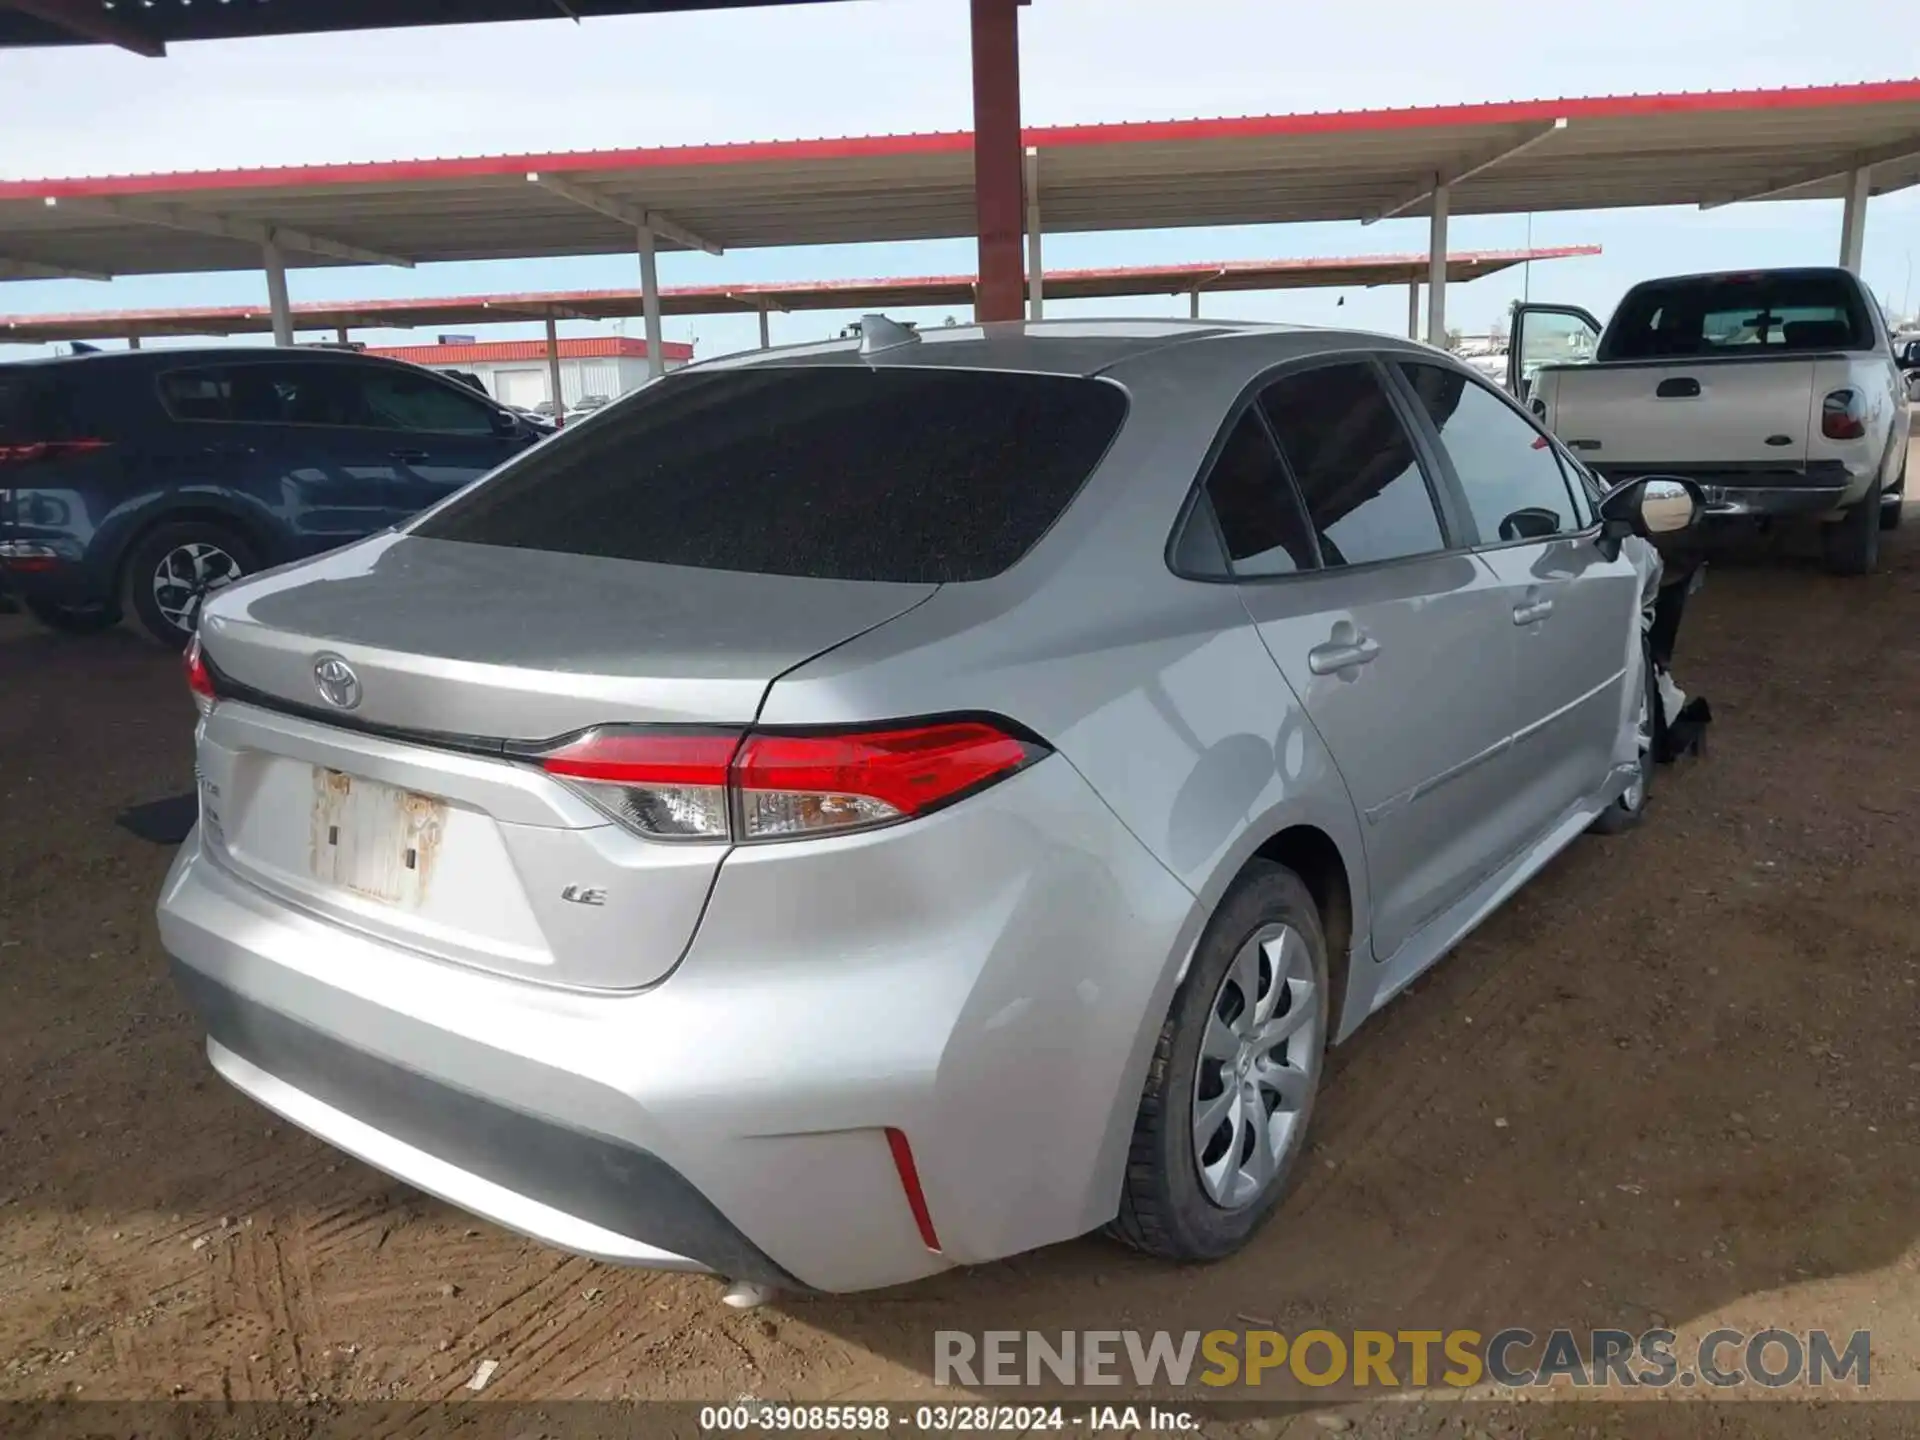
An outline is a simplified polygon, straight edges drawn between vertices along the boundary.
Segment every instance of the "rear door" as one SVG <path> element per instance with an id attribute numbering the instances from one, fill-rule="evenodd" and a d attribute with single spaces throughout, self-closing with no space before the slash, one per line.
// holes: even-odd
<path id="1" fill-rule="evenodd" d="M 391 438 L 352 424 L 357 403 L 344 365 L 311 359 L 238 359 L 213 365 L 187 365 L 161 373 L 158 384 L 161 401 L 173 422 L 159 444 L 160 462 L 172 486 L 183 489 L 208 485 L 231 491 L 275 514 L 295 557 L 331 550 L 404 519 L 394 503 L 396 477 Z"/>
<path id="2" fill-rule="evenodd" d="M 1377 959 L 1389 958 L 1410 934 L 1473 888 L 1517 843 L 1516 814 L 1497 763 L 1510 735 L 1513 675 L 1512 629 L 1500 583 L 1454 540 L 1384 371 L 1364 359 L 1292 371 L 1268 385 L 1231 433 L 1210 488 L 1244 600 L 1263 640 L 1329 748 L 1362 818 L 1374 904 L 1373 941 Z M 1277 511 L 1242 497 L 1259 494 L 1269 474 L 1284 498 Z M 1264 448 L 1277 441 L 1284 467 Z"/>
<path id="3" fill-rule="evenodd" d="M 1613 765 L 1622 724 L 1641 687 L 1638 572 L 1623 553 L 1610 559 L 1600 550 L 1597 520 L 1579 483 L 1564 472 L 1550 438 L 1504 399 L 1455 366 L 1403 361 L 1399 365 L 1465 501 L 1479 557 L 1496 575 L 1505 595 L 1509 632 L 1515 645 L 1514 746 L 1495 769 L 1523 806 L 1528 837 L 1540 835 L 1603 785 Z"/>
<path id="4" fill-rule="evenodd" d="M 469 390 L 429 373 L 394 365 L 353 365 L 359 411 L 362 422 L 387 437 L 394 466 L 392 505 L 401 518 L 420 513 L 502 463 L 530 443 L 527 437 L 500 409 Z"/>

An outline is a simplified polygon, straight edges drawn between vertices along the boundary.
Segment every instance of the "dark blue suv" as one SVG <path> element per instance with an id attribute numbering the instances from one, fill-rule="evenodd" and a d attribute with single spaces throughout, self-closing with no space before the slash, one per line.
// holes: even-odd
<path id="1" fill-rule="evenodd" d="M 129 611 L 157 640 L 184 647 L 204 595 L 251 571 L 327 550 L 403 521 L 533 444 L 546 433 L 472 389 L 415 366 L 345 351 L 226 348 L 111 352 L 0 365 L 0 579 L 42 622 L 71 632 L 104 629 Z"/>

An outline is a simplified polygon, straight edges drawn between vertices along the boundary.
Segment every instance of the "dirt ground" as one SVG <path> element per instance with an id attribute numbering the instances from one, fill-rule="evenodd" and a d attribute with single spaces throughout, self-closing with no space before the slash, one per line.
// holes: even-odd
<path id="1" fill-rule="evenodd" d="M 723 1310 L 716 1281 L 622 1271 L 522 1241 L 390 1181 L 268 1116 L 215 1079 L 166 976 L 150 910 L 170 853 L 113 825 L 122 807 L 190 788 L 190 709 L 173 660 L 127 632 L 73 641 L 0 616 L 0 1398 L 431 1400 L 459 1395 L 482 1358 L 499 1362 L 486 1398 L 927 1398 L 934 1329 L 1168 1328 L 1647 1327 L 1872 1330 L 1874 1393 L 1920 1401 L 1920 919 L 1914 859 L 1920 840 L 1920 510 L 1872 579 L 1833 580 L 1793 544 L 1760 545 L 1718 558 L 1682 632 L 1675 674 L 1716 712 L 1708 757 L 1661 772 L 1648 825 L 1623 839 L 1580 841 L 1427 978 L 1338 1051 L 1304 1180 L 1247 1254 L 1212 1269 L 1166 1269 L 1094 1238 L 874 1296 Z"/>

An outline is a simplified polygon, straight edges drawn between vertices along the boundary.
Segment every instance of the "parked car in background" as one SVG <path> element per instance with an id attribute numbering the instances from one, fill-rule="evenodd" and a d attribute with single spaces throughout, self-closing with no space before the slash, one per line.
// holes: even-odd
<path id="1" fill-rule="evenodd" d="M 211 602 L 187 667 L 199 706 L 200 820 L 163 885 L 158 925 L 223 1077 L 302 1127 L 430 1192 L 557 1245 L 631 1264 L 712 1270 L 739 1280 L 842 1291 L 899 1282 L 1112 1226 L 1130 1244 L 1175 1261 L 1225 1256 L 1272 1214 L 1305 1147 L 1325 1054 L 1585 830 L 1630 827 L 1648 802 L 1654 657 L 1641 625 L 1660 562 L 1642 536 L 1688 526 L 1699 503 L 1687 481 L 1645 478 L 1605 496 L 1526 412 L 1450 356 L 1379 335 L 1181 322 L 1022 324 L 912 332 L 870 316 L 857 341 L 737 357 L 673 372 L 396 533 L 226 589 Z"/>
<path id="2" fill-rule="evenodd" d="M 1578 307 L 1528 304 L 1515 307 L 1508 384 L 1594 470 L 1612 480 L 1653 472 L 1689 476 L 1703 486 L 1709 518 L 1821 520 L 1828 567 L 1841 574 L 1865 574 L 1877 565 L 1880 532 L 1900 525 L 1909 430 L 1909 373 L 1920 356 L 1910 347 L 1897 356 L 1881 308 L 1857 277 L 1842 268 L 1807 268 L 1683 276 L 1642 282 L 1629 291 L 1606 326 Z"/>
<path id="3" fill-rule="evenodd" d="M 569 415 L 582 415 L 603 408 L 612 402 L 612 398 L 602 393 L 582 396 L 569 410 Z"/>
<path id="4" fill-rule="evenodd" d="M 231 348 L 111 352 L 0 365 L 0 575 L 35 617 L 70 632 L 104 629 L 129 612 L 156 640 L 184 646 L 205 595 L 254 570 L 325 551 L 404 521 L 533 443 L 542 433 L 481 394 L 419 367 L 340 350 Z"/>

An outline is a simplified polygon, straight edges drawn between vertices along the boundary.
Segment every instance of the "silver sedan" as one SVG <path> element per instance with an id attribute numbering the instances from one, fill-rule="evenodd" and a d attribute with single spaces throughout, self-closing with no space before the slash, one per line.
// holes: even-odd
<path id="1" fill-rule="evenodd" d="M 1170 1260 L 1215 1259 L 1243 1245 L 1280 1201 L 1306 1139 L 1327 1053 L 1585 830 L 1631 827 L 1647 805 L 1653 708 L 1641 617 L 1659 566 L 1646 536 L 1692 524 L 1699 498 L 1679 481 L 1640 481 L 1607 495 L 1520 408 L 1444 353 L 1371 334 L 1213 324 L 1064 322 L 915 332 L 872 318 L 855 339 L 694 365 L 584 419 L 399 531 L 238 583 L 211 600 L 187 668 L 199 707 L 200 822 L 166 880 L 158 921 L 221 1075 L 266 1106 L 367 1162 L 504 1225 L 585 1254 L 772 1285 L 854 1291 L 999 1257 L 1102 1228 Z"/>

